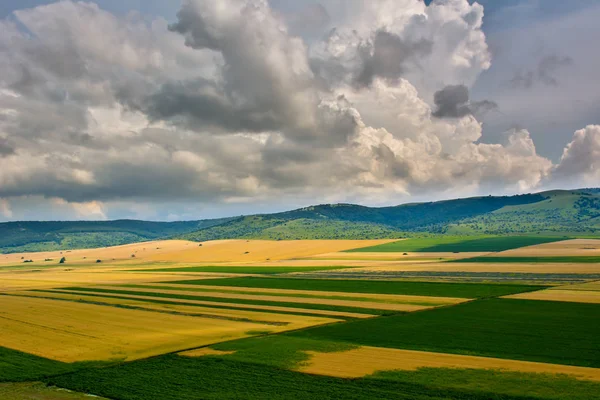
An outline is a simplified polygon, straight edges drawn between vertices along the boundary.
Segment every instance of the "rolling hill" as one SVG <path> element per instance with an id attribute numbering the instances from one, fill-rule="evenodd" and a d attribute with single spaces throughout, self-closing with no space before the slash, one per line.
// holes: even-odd
<path id="1" fill-rule="evenodd" d="M 514 196 L 478 197 L 376 208 L 349 204 L 333 204 L 312 206 L 280 213 L 245 216 L 220 219 L 179 222 L 152 222 L 128 220 L 97 222 L 14 222 L 0 224 L 0 250 L 4 252 L 49 250 L 108 246 L 156 239 L 177 238 L 199 241 L 233 238 L 254 238 L 278 240 L 301 239 L 355 239 L 398 238 L 413 234 L 491 235 L 540 233 L 583 236 L 600 235 L 600 189 L 578 189 L 574 190 L 559 190 Z"/>

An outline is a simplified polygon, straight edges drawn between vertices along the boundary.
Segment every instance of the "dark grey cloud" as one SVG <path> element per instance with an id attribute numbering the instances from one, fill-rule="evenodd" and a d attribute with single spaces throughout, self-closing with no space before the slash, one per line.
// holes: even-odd
<path id="1" fill-rule="evenodd" d="M 433 42 L 423 39 L 416 41 L 410 41 L 404 40 L 397 35 L 380 29 L 376 34 L 372 44 L 366 45 L 361 48 L 361 55 L 363 59 L 363 67 L 356 79 L 356 84 L 361 87 L 370 86 L 374 78 L 378 77 L 390 80 L 396 80 L 402 76 L 408 63 L 418 63 L 418 58 L 430 54 L 433 46 Z"/>
<path id="2" fill-rule="evenodd" d="M 14 154 L 15 150 L 13 146 L 9 144 L 7 139 L 1 138 L 0 139 L 0 157 L 8 156 Z"/>
<path id="3" fill-rule="evenodd" d="M 511 86 L 515 88 L 520 88 L 529 89 L 538 83 L 547 86 L 558 86 L 559 82 L 556 76 L 559 71 L 563 68 L 572 65 L 573 61 L 571 57 L 553 54 L 542 57 L 539 61 L 535 70 L 517 70 L 510 82 Z"/>
<path id="4" fill-rule="evenodd" d="M 460 118 L 469 115 L 480 115 L 498 108 L 498 105 L 494 102 L 489 100 L 485 100 L 474 102 L 470 102 L 469 97 L 469 89 L 464 85 L 449 85 L 438 91 L 434 95 L 434 101 L 436 108 L 432 115 L 438 118 Z"/>
<path id="5" fill-rule="evenodd" d="M 189 129 L 200 130 L 211 129 L 215 132 L 221 131 L 256 132 L 281 129 L 285 126 L 286 122 L 279 114 L 270 109 L 249 101 L 237 105 L 232 93 L 226 93 L 213 82 L 203 79 L 190 82 L 171 83 L 163 85 L 161 89 L 147 98 L 141 109 L 154 120 L 170 120 L 185 126 Z"/>

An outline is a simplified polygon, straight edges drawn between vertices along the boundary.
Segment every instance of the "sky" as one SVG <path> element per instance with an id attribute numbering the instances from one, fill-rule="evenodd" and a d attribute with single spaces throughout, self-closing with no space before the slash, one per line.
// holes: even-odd
<path id="1" fill-rule="evenodd" d="M 594 0 L 482 0 L 478 2 L 463 0 L 103 0 L 91 1 L 3 0 L 0 9 L 0 221 L 29 220 L 104 220 L 108 219 L 185 220 L 281 211 L 314 204 L 346 202 L 378 206 L 470 196 L 527 193 L 550 189 L 600 186 L 600 53 L 596 50 L 600 31 L 600 4 Z"/>

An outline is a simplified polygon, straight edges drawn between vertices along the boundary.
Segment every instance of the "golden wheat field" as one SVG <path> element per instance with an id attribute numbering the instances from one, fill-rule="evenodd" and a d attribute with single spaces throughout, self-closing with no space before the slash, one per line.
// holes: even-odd
<path id="1" fill-rule="evenodd" d="M 0 297 L 0 346 L 25 352 L 56 360 L 68 362 L 90 360 L 109 360 L 113 359 L 128 360 L 137 359 L 184 349 L 198 347 L 213 343 L 250 336 L 255 332 L 279 332 L 286 330 L 286 326 L 261 323 L 236 321 L 192 316 L 177 315 L 55 300 L 4 295 Z M 330 322 L 322 318 L 319 323 Z"/>
<path id="2" fill-rule="evenodd" d="M 488 369 L 523 372 L 559 374 L 564 374 L 583 379 L 600 381 L 600 369 L 521 361 L 472 356 L 374 347 L 363 346 L 358 348 L 341 352 L 329 353 L 308 352 L 310 359 L 297 370 L 307 373 L 347 378 L 357 378 L 372 374 L 378 371 L 393 370 L 415 370 L 426 367 L 437 368 Z"/>

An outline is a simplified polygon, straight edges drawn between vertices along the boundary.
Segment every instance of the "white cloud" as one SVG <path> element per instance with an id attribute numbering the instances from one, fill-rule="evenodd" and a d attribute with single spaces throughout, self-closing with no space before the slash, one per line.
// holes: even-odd
<path id="1" fill-rule="evenodd" d="M 419 0 L 385 1 L 378 3 L 349 1 L 344 18 L 335 20 L 337 29 L 321 42 L 309 44 L 289 32 L 285 22 L 264 0 L 186 0 L 174 25 L 115 16 L 89 3 L 65 1 L 15 13 L 27 33 L 8 20 L 0 22 L 0 64 L 6 73 L 0 84 L 0 171 L 0 195 L 4 202 L 23 198 L 54 206 L 57 215 L 102 219 L 118 214 L 145 216 L 194 215 L 192 204 L 248 204 L 248 208 L 269 202 L 294 205 L 301 199 L 306 202 L 341 201 L 392 203 L 412 196 L 534 190 L 552 179 L 551 173 L 598 176 L 570 162 L 571 154 L 580 153 L 578 134 L 558 167 L 539 155 L 527 130 L 512 130 L 503 144 L 481 144 L 482 127 L 476 116 L 460 112 L 441 118 L 434 117 L 433 94 L 449 85 L 464 85 L 466 90 L 490 64 L 490 57 L 481 27 L 482 7 L 462 0 L 449 0 L 427 7 Z M 161 204 L 176 204 L 183 212 L 153 212 Z M 594 133 L 581 140 L 594 141 Z"/>

